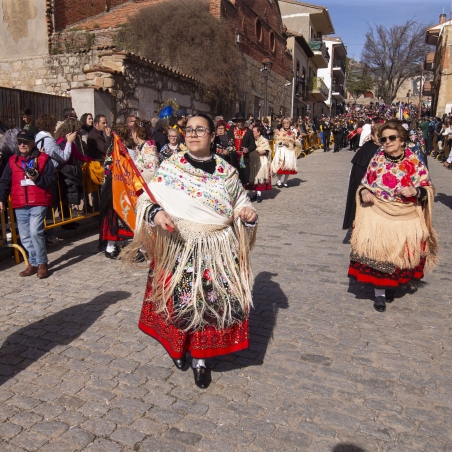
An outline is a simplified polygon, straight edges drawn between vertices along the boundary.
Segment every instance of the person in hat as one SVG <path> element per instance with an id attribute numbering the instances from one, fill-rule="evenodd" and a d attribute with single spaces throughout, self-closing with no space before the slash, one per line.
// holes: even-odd
<path id="1" fill-rule="evenodd" d="M 182 144 L 185 144 L 185 136 L 184 132 L 188 119 L 188 112 L 184 109 L 179 109 L 176 113 L 177 120 L 176 124 L 172 126 L 172 128 L 178 130 L 178 131 L 180 135 L 180 141 L 178 141 Z"/>
<path id="2" fill-rule="evenodd" d="M 237 112 L 233 120 L 235 122 L 235 126 L 230 128 L 228 132 L 229 138 L 234 140 L 235 152 L 231 153 L 231 163 L 238 171 L 240 180 L 244 186 L 249 182 L 250 169 L 249 165 L 250 153 L 255 151 L 256 147 L 254 136 L 252 130 L 245 126 L 245 115 L 241 112 Z"/>
<path id="3" fill-rule="evenodd" d="M 11 156 L 5 168 L 0 181 L 0 212 L 6 209 L 8 195 L 11 195 L 12 206 L 15 210 L 21 243 L 28 252 L 29 264 L 27 268 L 18 274 L 22 277 L 26 277 L 36 274 L 39 279 L 48 277 L 48 262 L 44 231 L 44 224 L 47 208 L 52 206 L 52 189 L 57 183 L 57 176 L 55 168 L 47 154 L 38 150 L 35 146 L 34 135 L 32 131 L 21 130 L 17 135 L 18 154 Z"/>

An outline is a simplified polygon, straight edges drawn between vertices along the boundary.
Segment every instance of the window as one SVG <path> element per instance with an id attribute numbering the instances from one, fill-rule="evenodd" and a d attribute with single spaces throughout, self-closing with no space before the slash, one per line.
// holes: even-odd
<path id="1" fill-rule="evenodd" d="M 262 42 L 263 35 L 262 26 L 261 20 L 258 18 L 256 19 L 255 28 L 256 36 L 258 41 L 261 42 Z"/>
<path id="2" fill-rule="evenodd" d="M 274 32 L 272 31 L 270 31 L 269 37 L 270 49 L 272 53 L 275 53 L 276 46 L 276 42 Z"/>

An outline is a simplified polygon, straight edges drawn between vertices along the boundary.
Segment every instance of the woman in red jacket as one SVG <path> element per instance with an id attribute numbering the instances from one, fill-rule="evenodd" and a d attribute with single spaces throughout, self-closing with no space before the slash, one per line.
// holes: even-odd
<path id="1" fill-rule="evenodd" d="M 10 193 L 12 206 L 15 210 L 20 237 L 22 244 L 29 254 L 29 265 L 26 270 L 20 272 L 20 276 L 24 277 L 36 274 L 39 279 L 48 277 L 48 262 L 44 232 L 44 223 L 47 207 L 52 206 L 52 188 L 57 182 L 57 178 L 55 168 L 47 154 L 39 152 L 35 147 L 34 136 L 31 132 L 23 130 L 18 133 L 16 138 L 18 143 L 19 153 L 10 157 L 0 180 L 0 212 L 5 209 L 8 196 Z"/>

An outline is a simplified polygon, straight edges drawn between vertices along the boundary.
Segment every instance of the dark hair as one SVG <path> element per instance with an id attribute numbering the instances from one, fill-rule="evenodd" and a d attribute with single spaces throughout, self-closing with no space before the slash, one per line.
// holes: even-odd
<path id="1" fill-rule="evenodd" d="M 43 131 L 48 132 L 52 134 L 54 133 L 54 131 L 56 120 L 54 116 L 49 114 L 42 114 L 36 119 L 35 124 L 39 131 Z"/>
<path id="2" fill-rule="evenodd" d="M 259 124 L 255 124 L 254 126 L 253 124 L 253 129 L 255 128 L 259 131 L 260 135 L 263 135 L 264 134 L 264 130 L 263 126 Z"/>
<path id="3" fill-rule="evenodd" d="M 216 128 L 220 127 L 224 127 L 226 130 L 226 121 L 222 120 L 218 120 L 220 121 L 217 121 Z"/>
<path id="4" fill-rule="evenodd" d="M 168 119 L 164 118 L 159 118 L 156 123 L 155 128 L 157 131 L 162 132 L 163 132 L 166 127 L 168 127 L 169 124 Z"/>
<path id="5" fill-rule="evenodd" d="M 378 132 L 378 136 L 380 139 L 384 130 L 397 130 L 398 133 L 400 137 L 405 143 L 408 141 L 409 137 L 409 132 L 402 126 L 400 121 L 396 120 L 390 120 L 381 127 Z"/>
<path id="6" fill-rule="evenodd" d="M 153 138 L 152 127 L 152 125 L 150 121 L 143 120 L 137 117 L 136 121 L 133 126 L 132 131 L 136 133 L 137 137 L 141 140 L 143 140 L 147 141 Z"/>
<path id="7" fill-rule="evenodd" d="M 215 130 L 215 125 L 212 119 L 208 116 L 204 114 L 200 113 L 193 115 L 189 118 L 191 119 L 196 117 L 200 117 L 205 119 L 207 121 L 209 130 L 210 130 L 210 133 L 214 133 L 216 129 Z"/>
<path id="8" fill-rule="evenodd" d="M 32 115 L 32 112 L 30 108 L 25 108 L 21 110 L 20 114 L 21 116 L 25 116 Z"/>
<path id="9" fill-rule="evenodd" d="M 88 131 L 92 129 L 93 126 L 88 126 L 87 122 L 88 116 L 94 117 L 93 116 L 91 113 L 85 113 L 81 116 L 80 121 L 82 128 Z"/>
<path id="10" fill-rule="evenodd" d="M 69 118 L 74 110 L 74 108 L 65 108 L 62 113 L 63 119 L 65 119 Z"/>
<path id="11" fill-rule="evenodd" d="M 103 114 L 97 114 L 94 118 L 94 124 L 98 124 L 100 122 L 101 118 L 105 118 L 107 117 Z"/>
<path id="12" fill-rule="evenodd" d="M 81 124 L 79 120 L 74 118 L 68 118 L 58 127 L 56 131 L 54 136 L 55 140 L 58 140 L 63 137 L 63 139 L 66 135 L 80 130 L 81 126 Z"/>
<path id="13" fill-rule="evenodd" d="M 117 124 L 113 127 L 113 131 L 115 131 L 123 142 L 126 144 L 130 137 L 130 131 L 129 127 L 126 124 L 120 123 L 118 124 Z"/>

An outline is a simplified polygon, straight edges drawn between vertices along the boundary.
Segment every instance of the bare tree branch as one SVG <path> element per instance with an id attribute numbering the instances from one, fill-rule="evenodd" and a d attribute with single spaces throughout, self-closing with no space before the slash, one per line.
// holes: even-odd
<path id="1" fill-rule="evenodd" d="M 368 66 L 377 78 L 381 94 L 385 102 L 389 104 L 395 99 L 398 90 L 407 79 L 418 75 L 420 66 L 423 61 L 428 50 L 428 46 L 424 41 L 425 31 L 428 26 L 410 18 L 405 24 L 395 25 L 388 29 L 382 25 L 369 25 L 369 30 L 366 35 L 366 40 L 362 54 L 362 62 Z"/>

